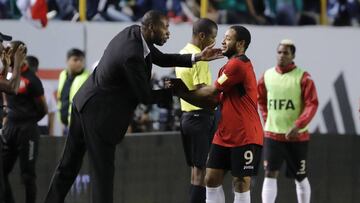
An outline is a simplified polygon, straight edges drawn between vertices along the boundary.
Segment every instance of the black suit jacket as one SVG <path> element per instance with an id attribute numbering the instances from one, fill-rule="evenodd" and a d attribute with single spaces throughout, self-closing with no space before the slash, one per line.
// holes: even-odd
<path id="1" fill-rule="evenodd" d="M 116 124 L 118 122 L 122 122 L 127 123 L 130 119 L 132 114 L 138 103 L 151 103 L 155 102 L 154 96 L 154 92 L 151 88 L 150 80 L 152 67 L 152 63 L 160 66 L 167 67 L 179 66 L 182 67 L 192 67 L 191 54 L 182 55 L 178 54 L 165 54 L 160 51 L 152 44 L 148 44 L 151 53 L 144 60 L 144 54 L 140 26 L 134 25 L 126 28 L 115 36 L 110 42 L 104 52 L 97 67 L 92 74 L 79 90 L 75 96 L 73 102 L 80 113 L 87 109 L 99 114 L 98 120 L 103 119 L 111 122 L 106 125 Z"/>

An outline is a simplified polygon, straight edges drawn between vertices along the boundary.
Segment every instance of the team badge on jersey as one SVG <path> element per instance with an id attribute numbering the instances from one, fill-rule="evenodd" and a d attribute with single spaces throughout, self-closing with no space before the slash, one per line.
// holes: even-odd
<path id="1" fill-rule="evenodd" d="M 221 85 L 229 78 L 225 75 L 227 74 L 222 74 L 217 80 L 217 82 Z"/>

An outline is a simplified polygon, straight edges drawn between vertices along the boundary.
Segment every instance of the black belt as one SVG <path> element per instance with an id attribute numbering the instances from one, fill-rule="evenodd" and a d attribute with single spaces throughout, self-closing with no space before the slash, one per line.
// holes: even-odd
<path id="1" fill-rule="evenodd" d="M 214 115 L 214 111 L 202 109 L 198 109 L 200 110 L 187 111 L 183 111 L 183 114 L 186 115 L 200 114 L 213 115 Z"/>

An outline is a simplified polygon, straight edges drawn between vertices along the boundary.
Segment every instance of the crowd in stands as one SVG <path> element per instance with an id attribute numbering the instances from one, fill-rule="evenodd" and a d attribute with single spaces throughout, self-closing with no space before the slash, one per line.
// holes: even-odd
<path id="1" fill-rule="evenodd" d="M 208 0 L 208 18 L 209 18 L 220 24 L 234 24 L 239 23 L 265 25 L 313 25 L 320 24 L 320 5 L 321 0 Z M 88 21 L 114 21 L 129 22 L 138 21 L 141 16 L 147 11 L 152 9 L 161 11 L 165 13 L 169 16 L 173 23 L 192 22 L 196 20 L 200 15 L 200 0 L 86 0 L 86 5 L 87 9 L 86 16 Z M 327 14 L 328 24 L 339 26 L 360 25 L 360 0 L 327 0 Z M 79 0 L 47 0 L 48 8 L 48 19 L 60 20 L 79 21 Z M 22 16 L 17 8 L 17 0 L 0 0 L 0 19 L 17 19 Z"/>

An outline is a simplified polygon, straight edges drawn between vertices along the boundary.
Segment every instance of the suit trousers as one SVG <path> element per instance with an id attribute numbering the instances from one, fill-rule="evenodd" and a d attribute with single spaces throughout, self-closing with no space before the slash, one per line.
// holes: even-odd
<path id="1" fill-rule="evenodd" d="M 114 165 L 116 144 L 120 142 L 124 135 L 125 135 L 128 123 L 124 122 L 121 131 L 114 129 L 102 129 L 98 126 L 103 124 L 100 122 L 107 119 L 99 119 L 99 115 L 109 113 L 101 110 L 102 101 L 91 101 L 80 114 L 74 105 L 73 106 L 68 135 L 61 160 L 57 167 L 51 182 L 49 190 L 44 203 L 63 203 L 66 196 L 78 174 L 81 167 L 83 158 L 86 151 L 88 151 L 90 166 L 90 177 L 92 192 L 92 203 L 113 203 L 113 193 Z M 113 139 L 108 139 L 109 137 L 116 137 Z M 130 118 L 126 118 L 123 120 L 127 120 Z"/>

